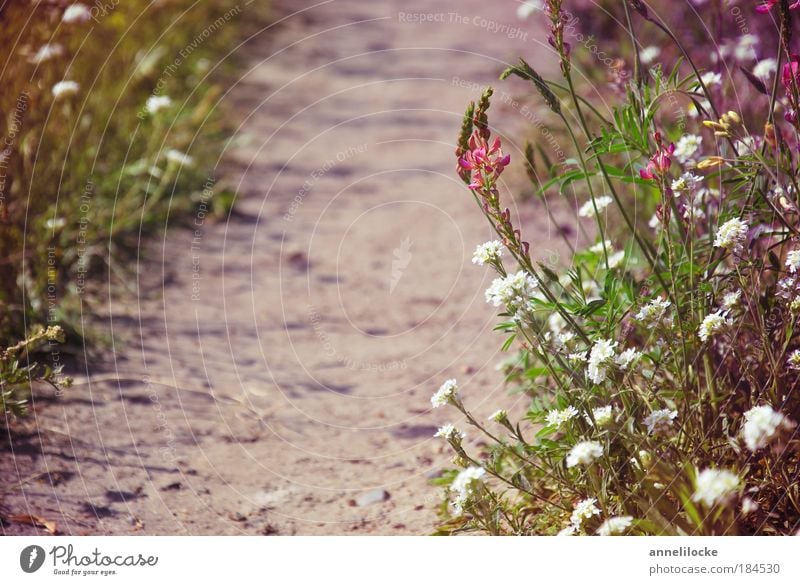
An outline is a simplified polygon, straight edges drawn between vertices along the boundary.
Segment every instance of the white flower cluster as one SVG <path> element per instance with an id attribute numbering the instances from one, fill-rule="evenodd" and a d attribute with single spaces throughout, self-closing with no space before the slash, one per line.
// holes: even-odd
<path id="1" fill-rule="evenodd" d="M 640 311 L 635 315 L 635 319 L 648 326 L 658 324 L 663 320 L 665 324 L 670 325 L 672 322 L 672 316 L 665 318 L 666 313 L 671 305 L 670 301 L 661 297 L 657 297 L 640 309 Z"/>
<path id="2" fill-rule="evenodd" d="M 787 362 L 791 369 L 800 370 L 800 350 L 794 350 L 789 356 Z M 794 301 L 792 304 L 794 305 Z"/>
<path id="3" fill-rule="evenodd" d="M 559 532 L 557 536 L 572 536 L 578 533 L 581 529 L 584 522 L 601 513 L 601 510 L 596 506 L 597 498 L 589 498 L 580 501 L 575 505 L 570 518 L 570 524 Z"/>
<path id="4" fill-rule="evenodd" d="M 596 498 L 589 498 L 581 501 L 576 504 L 570 518 L 571 525 L 578 529 L 581 527 L 584 522 L 601 513 L 601 510 L 596 506 L 597 500 Z"/>
<path id="5" fill-rule="evenodd" d="M 590 352 L 588 363 L 588 374 L 593 383 L 600 384 L 606 379 L 608 365 L 612 362 L 615 355 L 615 350 L 616 342 L 604 339 L 600 339 L 595 343 Z"/>
<path id="6" fill-rule="evenodd" d="M 732 325 L 732 320 L 727 317 L 727 311 L 723 310 L 719 310 L 706 316 L 702 322 L 698 330 L 698 336 L 704 343 L 711 337 L 723 331 Z"/>
<path id="7" fill-rule="evenodd" d="M 601 443 L 594 441 L 581 441 L 574 446 L 567 455 L 566 462 L 567 467 L 571 468 L 579 465 L 588 466 L 603 455 L 603 449 Z"/>
<path id="8" fill-rule="evenodd" d="M 736 291 L 728 292 L 723 297 L 722 305 L 727 309 L 731 309 L 738 305 L 740 299 L 742 294 L 741 289 Z"/>
<path id="9" fill-rule="evenodd" d="M 737 218 L 733 218 L 722 225 L 717 232 L 714 241 L 714 246 L 730 250 L 740 249 L 746 238 L 749 228 L 748 224 Z"/>
<path id="10" fill-rule="evenodd" d="M 721 85 L 722 79 L 721 74 L 717 72 L 709 71 L 702 74 L 701 77 L 702 82 L 707 86 Z"/>
<path id="11" fill-rule="evenodd" d="M 602 254 L 604 249 L 608 252 L 614 249 L 611 240 L 606 240 L 603 242 L 599 242 L 588 248 L 588 251 L 595 254 Z"/>
<path id="12" fill-rule="evenodd" d="M 755 407 L 744 413 L 745 421 L 743 428 L 743 436 L 745 443 L 749 450 L 755 452 L 767 446 L 779 433 L 780 429 L 791 430 L 796 425 L 781 413 L 777 412 L 767 405 Z"/>
<path id="13" fill-rule="evenodd" d="M 55 43 L 46 43 L 40 47 L 36 53 L 31 57 L 29 58 L 29 62 L 33 64 L 40 64 L 64 54 L 64 50 L 62 45 Z"/>
<path id="14" fill-rule="evenodd" d="M 661 52 L 660 47 L 654 45 L 650 45 L 642 49 L 639 54 L 639 58 L 642 64 L 648 65 L 656 60 L 660 56 Z"/>
<path id="15" fill-rule="evenodd" d="M 57 99 L 64 96 L 76 95 L 79 90 L 79 85 L 77 82 L 69 80 L 63 80 L 56 83 L 52 88 L 52 95 Z"/>
<path id="16" fill-rule="evenodd" d="M 690 192 L 695 190 L 702 181 L 702 177 L 695 175 L 690 172 L 684 172 L 679 178 L 672 181 L 671 187 L 675 195 L 686 191 Z"/>
<path id="17" fill-rule="evenodd" d="M 675 145 L 674 155 L 678 161 L 684 164 L 695 159 L 695 155 L 702 145 L 702 137 L 694 134 L 684 134 Z"/>
<path id="18" fill-rule="evenodd" d="M 587 202 L 578 210 L 578 217 L 591 218 L 595 216 L 595 207 L 598 214 L 613 202 L 613 199 L 607 195 L 594 197 L 594 204 L 591 200 Z"/>
<path id="19" fill-rule="evenodd" d="M 612 404 L 601 407 L 592 409 L 592 416 L 595 426 L 599 428 L 603 428 L 608 426 L 614 422 L 614 412 Z M 586 416 L 587 422 L 591 422 L 588 416 Z"/>
<path id="20" fill-rule="evenodd" d="M 458 388 L 456 379 L 447 379 L 440 387 L 431 399 L 431 403 L 434 408 L 437 408 L 445 405 L 455 399 Z"/>
<path id="21" fill-rule="evenodd" d="M 644 423 L 648 430 L 648 434 L 665 434 L 670 431 L 674 420 L 678 415 L 677 410 L 662 409 L 654 411 L 644 419 Z"/>
<path id="22" fill-rule="evenodd" d="M 532 296 L 539 284 L 535 278 L 521 270 L 514 274 L 510 274 L 505 277 L 496 278 L 485 292 L 485 298 L 487 303 L 492 303 L 496 308 L 504 305 L 513 310 L 525 305 Z"/>
<path id="23" fill-rule="evenodd" d="M 785 264 L 788 269 L 790 273 L 794 274 L 800 270 L 800 249 L 796 250 L 793 250 L 787 253 L 786 263 Z"/>
<path id="24" fill-rule="evenodd" d="M 499 240 L 494 240 L 483 243 L 477 246 L 472 259 L 472 264 L 483 265 L 498 261 L 502 254 L 502 244 Z"/>
<path id="25" fill-rule="evenodd" d="M 546 418 L 547 425 L 552 427 L 559 428 L 564 424 L 579 414 L 577 410 L 573 406 L 569 406 L 561 410 L 556 409 L 548 411 Z"/>
<path id="26" fill-rule="evenodd" d="M 641 353 L 631 348 L 625 350 L 617 355 L 615 349 L 617 343 L 604 339 L 599 339 L 592 347 L 588 360 L 587 373 L 594 384 L 599 384 L 606 380 L 608 367 L 615 365 L 622 370 L 626 370 L 633 362 L 639 358 Z"/>
<path id="27" fill-rule="evenodd" d="M 502 409 L 496 411 L 488 417 L 488 420 L 500 423 L 507 419 L 507 411 Z"/>
<path id="28" fill-rule="evenodd" d="M 165 154 L 165 158 L 171 163 L 178 165 L 193 165 L 194 160 L 191 156 L 176 149 L 171 148 L 166 150 Z"/>
<path id="29" fill-rule="evenodd" d="M 449 441 L 454 441 L 459 442 L 465 438 L 465 434 L 449 423 L 447 423 L 438 429 L 434 436 L 435 437 L 441 437 Z"/>
<path id="30" fill-rule="evenodd" d="M 753 68 L 752 72 L 756 77 L 764 79 L 769 77 L 773 73 L 777 70 L 777 63 L 776 59 L 772 58 L 765 58 L 767 59 L 760 60 Z"/>
<path id="31" fill-rule="evenodd" d="M 483 481 L 486 472 L 482 467 L 471 466 L 460 471 L 450 486 L 451 491 L 455 492 L 456 496 L 453 504 L 456 511 L 460 513 L 464 505 L 475 492 L 479 486 Z"/>
<path id="32" fill-rule="evenodd" d="M 709 469 L 702 470 L 697 476 L 694 493 L 692 497 L 693 501 L 701 503 L 708 507 L 727 504 L 732 498 L 738 490 L 740 486 L 740 478 L 735 474 L 727 470 L 721 469 Z"/>
<path id="33" fill-rule="evenodd" d="M 596 534 L 600 536 L 607 536 L 622 535 L 629 529 L 633 522 L 633 517 L 628 516 L 609 517 L 598 529 Z"/>
<path id="34" fill-rule="evenodd" d="M 62 16 L 62 21 L 67 24 L 78 23 L 85 23 L 92 19 L 91 10 L 84 4 L 77 3 L 71 5 L 66 8 Z"/>
<path id="35" fill-rule="evenodd" d="M 604 251 L 607 256 L 607 265 L 609 269 L 617 268 L 623 261 L 626 255 L 625 250 L 615 251 L 612 243 L 609 239 L 603 242 L 599 242 L 588 248 L 588 251 L 603 257 Z"/>
<path id="36" fill-rule="evenodd" d="M 164 109 L 170 107 L 173 101 L 168 96 L 162 95 L 152 95 L 146 100 L 145 108 L 149 114 L 153 115 Z"/>

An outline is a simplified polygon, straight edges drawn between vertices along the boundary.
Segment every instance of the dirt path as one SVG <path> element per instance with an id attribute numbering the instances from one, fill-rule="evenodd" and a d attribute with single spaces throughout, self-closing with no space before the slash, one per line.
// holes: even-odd
<path id="1" fill-rule="evenodd" d="M 140 294 L 134 299 L 119 294 L 107 300 L 116 354 L 106 363 L 95 365 L 63 399 L 36 407 L 39 432 L 21 433 L 14 442 L 14 468 L 2 476 L 5 513 L 32 514 L 55 520 L 61 533 L 232 534 L 422 534 L 433 529 L 441 492 L 429 482 L 449 461 L 449 452 L 432 433 L 454 413 L 430 410 L 429 396 L 446 377 L 457 377 L 480 414 L 510 404 L 495 368 L 500 358 L 493 311 L 482 298 L 490 273 L 469 263 L 474 246 L 489 237 L 488 227 L 454 173 L 453 144 L 464 106 L 516 55 L 536 53 L 541 35 L 515 17 L 517 2 L 460 1 L 455 8 L 420 0 L 389 2 L 335 0 L 298 12 L 245 47 L 252 65 L 233 89 L 229 100 L 247 115 L 227 162 L 238 182 L 237 212 L 229 221 L 211 223 L 198 208 L 198 231 L 171 230 L 158 257 L 141 265 Z M 551 245 L 542 211 L 528 208 L 524 229 L 543 238 L 533 247 L 542 253 Z M 508 104 L 506 122 L 511 135 L 521 136 L 523 113 Z M 12 522 L 2 527 L 7 534 L 39 530 Z M 517 35 L 491 30 L 501 25 L 523 27 Z M 413 22 L 419 14 L 434 15 L 434 22 Z M 278 6 L 278 18 L 290 13 Z"/>

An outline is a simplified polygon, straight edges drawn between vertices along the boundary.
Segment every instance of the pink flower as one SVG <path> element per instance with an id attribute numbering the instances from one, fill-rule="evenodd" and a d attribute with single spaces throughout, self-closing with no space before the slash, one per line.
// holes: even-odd
<path id="1" fill-rule="evenodd" d="M 481 136 L 479 132 L 475 130 L 469 140 L 469 150 L 459 159 L 458 163 L 461 168 L 472 172 L 470 189 L 477 189 L 482 188 L 487 180 L 491 183 L 495 182 L 504 169 L 510 162 L 510 155 L 503 155 L 500 139 L 496 137 L 490 147 L 487 140 Z"/>
<path id="2" fill-rule="evenodd" d="M 775 5 L 779 3 L 779 0 L 764 0 L 761 4 L 756 7 L 756 11 L 762 13 L 766 13 L 770 11 Z M 792 10 L 800 8 L 800 0 L 796 0 L 789 5 L 789 9 Z"/>
<path id="3" fill-rule="evenodd" d="M 670 143 L 668 147 L 664 148 L 661 141 L 661 137 L 660 133 L 656 133 L 655 138 L 657 145 L 656 153 L 652 156 L 647 165 L 644 169 L 640 169 L 640 177 L 643 179 L 655 179 L 665 173 L 671 167 L 671 158 L 675 148 L 674 144 Z"/>
<path id="4" fill-rule="evenodd" d="M 787 92 L 791 94 L 793 81 L 800 88 L 800 57 L 796 54 L 792 54 L 789 61 L 783 66 L 782 75 L 782 82 Z"/>

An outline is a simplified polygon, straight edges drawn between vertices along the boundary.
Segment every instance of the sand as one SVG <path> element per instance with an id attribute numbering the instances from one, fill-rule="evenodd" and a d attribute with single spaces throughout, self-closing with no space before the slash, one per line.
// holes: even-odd
<path id="1" fill-rule="evenodd" d="M 133 293 L 111 286 L 98 322 L 113 341 L 113 350 L 75 375 L 77 385 L 57 400 L 40 390 L 33 417 L 4 442 L 0 510 L 4 516 L 30 514 L 55 522 L 60 534 L 427 534 L 434 530 L 443 492 L 430 481 L 451 464 L 449 448 L 433 435 L 440 423 L 460 421 L 452 409 L 431 410 L 430 396 L 446 378 L 458 378 L 466 402 L 482 416 L 525 401 L 508 393 L 496 365 L 511 355 L 498 352 L 503 338 L 492 331 L 497 319 L 482 295 L 493 274 L 470 263 L 474 247 L 492 236 L 488 225 L 455 172 L 454 143 L 466 103 L 520 54 L 542 67 L 545 41 L 534 24 L 516 19 L 517 2 L 373 2 L 337 0 L 325 3 L 294 2 L 275 5 L 277 23 L 237 50 L 249 63 L 223 100 L 242 121 L 221 165 L 238 194 L 234 214 L 220 221 L 206 217 L 200 204 L 192 217 L 172 217 L 170 223 L 195 226 L 169 228 L 163 240 L 142 247 Z M 519 150 L 524 137 L 536 137 L 535 112 L 509 100 L 530 93 L 523 81 L 503 82 L 493 113 L 517 168 L 507 171 L 511 189 L 524 187 Z M 510 201 L 539 259 L 556 260 L 560 250 L 542 205 Z M 46 533 L 46 529 L 8 520 L 1 526 L 5 534 Z M 469 431 L 469 445 L 476 447 L 477 431 Z"/>

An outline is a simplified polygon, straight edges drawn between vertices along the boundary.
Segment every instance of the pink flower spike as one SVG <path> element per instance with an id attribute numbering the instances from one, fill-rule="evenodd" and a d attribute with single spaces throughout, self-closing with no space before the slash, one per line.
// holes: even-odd
<path id="1" fill-rule="evenodd" d="M 763 0 L 763 2 L 756 7 L 756 11 L 760 13 L 768 13 L 777 3 L 778 5 L 779 0 Z M 800 0 L 796 0 L 789 5 L 789 10 L 794 10 L 800 8 Z"/>
<path id="2" fill-rule="evenodd" d="M 791 92 L 791 88 L 793 82 L 800 87 L 800 57 L 796 54 L 791 54 L 790 61 L 784 64 L 782 72 L 782 82 L 787 92 Z"/>
<path id="3" fill-rule="evenodd" d="M 657 151 L 651 158 L 645 168 L 640 170 L 640 177 L 643 179 L 654 179 L 666 173 L 671 166 L 671 158 L 675 150 L 675 146 L 672 142 L 668 147 L 664 148 L 661 141 L 661 136 L 657 133 L 655 137 L 658 147 Z"/>

